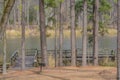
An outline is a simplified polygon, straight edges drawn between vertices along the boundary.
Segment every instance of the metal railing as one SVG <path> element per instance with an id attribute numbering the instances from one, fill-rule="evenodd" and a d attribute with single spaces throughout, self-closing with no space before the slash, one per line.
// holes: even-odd
<path id="1" fill-rule="evenodd" d="M 13 51 L 15 52 L 11 55 L 10 60 L 11 65 L 13 65 L 17 59 L 17 58 L 19 55 L 18 56 L 19 50 L 15 50 L 17 51 Z"/>
<path id="2" fill-rule="evenodd" d="M 114 55 L 116 55 L 115 50 L 105 49 L 101 49 L 103 50 L 99 50 L 98 59 L 100 60 L 105 58 L 109 58 L 111 60 L 116 60 L 116 56 Z M 63 52 L 62 50 L 63 54 L 62 57 L 63 55 L 63 60 L 71 60 L 71 50 L 63 50 Z M 76 59 L 77 61 L 81 61 L 82 59 L 82 50 L 80 49 L 76 49 Z M 87 51 L 87 52 L 86 56 L 87 60 L 93 60 L 93 52 L 91 51 Z M 54 56 L 56 55 L 55 50 L 47 50 L 48 57 L 50 53 L 51 54 Z M 41 50 L 38 50 L 38 56 L 37 54 L 38 58 L 37 56 L 38 60 L 37 58 L 38 61 L 41 57 L 42 58 Z M 59 59 L 59 50 L 57 50 L 57 53 Z M 114 53 L 113 54 L 113 52 L 114 52 Z"/>
<path id="3" fill-rule="evenodd" d="M 34 63 L 37 64 L 41 62 L 42 58 L 41 50 L 35 49 L 26 49 L 25 52 L 26 56 L 34 56 Z M 98 58 L 101 59 L 106 58 L 107 56 L 107 58 L 115 60 L 116 58 L 115 53 L 116 55 L 115 50 L 103 49 L 99 51 Z M 63 61 L 66 60 L 71 61 L 71 50 L 65 50 L 61 51 L 63 52 Z M 11 64 L 15 64 L 14 63 L 18 56 L 19 51 L 17 49 L 12 55 L 10 58 L 11 60 Z M 80 49 L 76 49 L 76 59 L 77 61 L 81 61 L 82 59 L 82 50 Z M 87 51 L 87 57 L 86 55 L 87 60 L 93 60 L 93 52 L 91 51 Z M 55 54 L 55 50 L 47 50 L 48 57 L 50 55 L 48 54 L 52 54 L 55 59 L 56 52 Z M 57 54 L 59 57 L 59 50 L 57 50 Z"/>

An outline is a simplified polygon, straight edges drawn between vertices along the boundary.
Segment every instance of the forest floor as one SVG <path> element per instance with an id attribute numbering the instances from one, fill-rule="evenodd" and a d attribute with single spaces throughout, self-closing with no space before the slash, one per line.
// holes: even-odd
<path id="1" fill-rule="evenodd" d="M 42 73 L 40 73 L 39 68 L 35 68 L 22 71 L 18 70 L 8 70 L 8 73 L 4 75 L 1 74 L 0 76 L 0 80 L 116 80 L 116 68 L 114 67 L 96 67 L 90 66 L 88 67 L 70 67 L 54 68 L 50 68 L 44 69 Z"/>

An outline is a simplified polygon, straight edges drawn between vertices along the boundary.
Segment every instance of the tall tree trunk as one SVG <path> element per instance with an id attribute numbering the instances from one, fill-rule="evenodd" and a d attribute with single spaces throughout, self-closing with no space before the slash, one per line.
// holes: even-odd
<path id="1" fill-rule="evenodd" d="M 7 73 L 6 68 L 7 68 L 6 65 L 6 56 L 7 52 L 5 51 L 7 51 L 6 38 L 6 30 L 5 30 L 4 34 L 3 37 L 4 35 L 3 40 L 3 74 L 6 74 Z M 5 6 L 5 0 L 4 2 L 4 8 Z"/>
<path id="2" fill-rule="evenodd" d="M 83 14 L 84 13 L 80 12 L 78 14 L 78 27 L 81 28 L 83 24 Z"/>
<path id="3" fill-rule="evenodd" d="M 117 80 L 120 80 L 120 0 L 117 0 Z"/>
<path id="4" fill-rule="evenodd" d="M 82 38 L 83 36 L 82 41 L 83 41 L 82 44 L 82 55 L 83 53 L 82 60 L 82 66 L 86 66 L 87 64 L 87 57 L 86 59 L 87 55 L 87 0 L 84 0 L 83 10 L 83 14 L 84 18 L 83 19 L 83 33 Z"/>
<path id="5" fill-rule="evenodd" d="M 21 25 L 21 8 L 20 10 L 21 4 L 21 0 L 18 0 L 17 4 L 18 16 L 18 26 L 20 29 Z"/>
<path id="6" fill-rule="evenodd" d="M 27 25 L 29 29 L 29 4 L 30 6 L 29 2 L 31 1 L 28 0 L 27 3 Z"/>
<path id="7" fill-rule="evenodd" d="M 22 70 L 26 69 L 25 68 L 25 0 L 22 0 L 22 12 L 21 19 L 22 17 L 21 21 L 22 19 L 21 23 L 22 27 L 21 25 L 22 29 L 22 33 L 21 42 L 21 46 L 22 58 Z"/>
<path id="8" fill-rule="evenodd" d="M 65 21 L 67 27 L 68 25 L 68 4 L 67 6 L 68 1 L 66 0 L 65 0 L 64 5 L 65 3 L 65 9 L 66 13 L 65 11 L 65 18 L 66 16 Z"/>
<path id="9" fill-rule="evenodd" d="M 70 27 L 70 19 L 71 21 L 70 16 L 70 0 L 66 0 L 67 4 L 67 8 L 66 13 L 67 17 L 66 15 L 67 19 L 66 20 L 67 22 L 67 28 Z"/>
<path id="10" fill-rule="evenodd" d="M 3 36 L 6 29 L 6 26 L 10 13 L 15 1 L 16 0 L 8 0 L 5 6 L 2 17 L 0 23 L 0 38 Z"/>
<path id="11" fill-rule="evenodd" d="M 55 24 L 54 22 L 55 26 L 55 67 L 59 66 L 58 65 L 58 59 L 57 46 L 58 46 L 57 43 L 57 38 L 58 40 L 57 36 L 57 32 L 58 28 L 56 27 L 58 27 L 57 22 L 58 18 L 57 17 L 57 8 L 54 8 L 55 20 Z"/>
<path id="12" fill-rule="evenodd" d="M 6 30 L 4 33 L 3 46 L 4 46 L 3 53 L 3 74 L 6 74 L 6 67 L 7 69 L 6 65 L 7 67 L 6 62 L 6 57 L 7 51 L 7 47 L 6 43 L 7 45 L 6 36 Z"/>
<path id="13" fill-rule="evenodd" d="M 47 51 L 46 36 L 46 31 L 45 22 L 45 18 L 44 5 L 44 0 L 39 0 L 39 6 L 40 20 L 40 27 L 39 25 L 40 29 L 40 37 L 41 41 L 40 39 L 41 43 L 41 48 L 42 58 L 42 62 L 45 63 L 46 67 L 48 66 L 48 62 Z"/>
<path id="14" fill-rule="evenodd" d="M 14 18 L 14 27 L 16 27 L 16 4 L 15 2 L 14 9 L 14 14 L 13 12 Z"/>
<path id="15" fill-rule="evenodd" d="M 39 13 L 39 9 L 37 9 L 37 25 L 40 25 Z"/>
<path id="16" fill-rule="evenodd" d="M 93 55 L 94 65 L 97 66 L 98 64 L 98 35 L 99 21 L 99 0 L 94 0 L 94 5 L 93 10 L 94 8 L 93 12 L 94 16 L 93 25 L 93 38 L 94 36 L 93 43 Z"/>
<path id="17" fill-rule="evenodd" d="M 61 7 L 62 3 L 60 3 L 60 7 L 59 11 L 60 9 L 59 16 L 59 43 L 60 41 L 59 46 L 59 66 L 63 66 L 63 58 L 62 60 L 63 52 L 63 33 L 62 20 L 62 8 L 61 10 L 62 5 Z"/>
<path id="18" fill-rule="evenodd" d="M 71 64 L 72 66 L 76 66 L 76 41 L 75 37 L 76 39 L 75 34 L 75 0 L 70 0 L 70 4 L 71 12 L 70 11 L 71 15 L 71 49 L 72 53 Z"/>

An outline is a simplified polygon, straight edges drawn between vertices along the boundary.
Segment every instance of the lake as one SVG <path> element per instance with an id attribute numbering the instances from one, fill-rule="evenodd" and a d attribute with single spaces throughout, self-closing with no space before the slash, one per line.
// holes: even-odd
<path id="1" fill-rule="evenodd" d="M 110 37 L 112 36 L 106 36 L 103 38 L 104 37 L 99 37 L 99 49 L 105 48 L 113 50 L 116 49 L 117 42 L 116 38 L 118 37 L 114 36 Z M 10 56 L 16 49 L 20 49 L 21 41 L 21 39 L 19 38 L 8 38 L 7 41 L 7 56 Z M 30 38 L 26 38 L 26 44 L 25 45 L 26 49 L 28 49 L 35 48 L 40 49 L 40 41 L 39 37 L 28 37 Z M 54 48 L 55 43 L 54 38 L 47 38 L 47 49 L 49 50 L 53 50 Z M 70 49 L 71 48 L 70 45 L 70 38 L 64 38 L 63 45 L 63 49 Z M 78 48 L 82 48 L 82 38 L 81 37 L 77 37 L 76 42 L 76 47 Z M 0 53 L 2 56 L 3 48 L 3 43 L 4 42 L 0 41 Z M 59 41 L 58 42 L 59 44 Z"/>

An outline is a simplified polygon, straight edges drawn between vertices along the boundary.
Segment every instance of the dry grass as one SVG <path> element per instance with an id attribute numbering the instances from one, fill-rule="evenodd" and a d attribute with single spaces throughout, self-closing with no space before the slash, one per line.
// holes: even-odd
<path id="1" fill-rule="evenodd" d="M 20 31 L 16 30 L 8 30 L 6 31 L 7 37 L 14 37 L 12 38 L 16 37 L 20 37 L 21 35 Z"/>
<path id="2" fill-rule="evenodd" d="M 7 33 L 7 37 L 13 38 L 20 37 L 21 37 L 21 29 L 14 29 L 10 30 L 6 30 L 8 31 L 5 33 Z M 35 36 L 39 36 L 40 34 L 39 33 L 39 29 L 35 28 L 35 29 L 26 28 L 26 34 L 25 32 L 26 36 L 26 37 Z M 117 30 L 115 29 L 108 29 L 108 31 L 107 35 L 114 36 L 117 34 Z M 46 35 L 47 33 L 47 37 L 53 38 L 55 35 L 55 31 L 53 30 L 47 30 L 47 31 Z M 71 34 L 70 30 L 65 30 L 63 31 L 64 37 L 70 38 L 70 34 Z M 76 32 L 76 37 L 78 37 L 82 36 L 81 29 L 77 29 Z M 57 31 L 57 36 L 59 33 L 59 31 Z"/>
<path id="3" fill-rule="evenodd" d="M 47 35 L 48 33 L 49 37 L 53 38 L 55 35 L 55 31 L 53 30 L 47 30 Z M 68 37 L 69 38 L 71 33 L 70 30 L 64 30 L 63 33 L 64 37 Z M 81 35 L 81 30 L 76 30 L 76 37 L 82 36 Z M 59 33 L 59 31 L 57 31 L 57 36 Z"/>
<path id="4" fill-rule="evenodd" d="M 54 67 L 55 65 L 55 60 L 53 54 L 49 54 L 48 58 L 49 64 L 50 67 Z"/>
<path id="5" fill-rule="evenodd" d="M 108 29 L 108 35 L 112 36 L 117 35 L 117 30 L 115 29 Z"/>
<path id="6" fill-rule="evenodd" d="M 21 37 L 21 30 L 19 29 L 17 30 L 13 29 L 11 30 L 7 30 L 6 34 L 7 32 L 7 37 L 16 38 L 17 37 Z M 31 29 L 27 28 L 25 32 L 26 37 L 35 36 L 39 36 L 40 34 L 39 35 L 39 30 L 37 29 Z M 53 38 L 55 35 L 55 31 L 53 30 L 47 30 L 47 33 L 46 33 L 48 37 Z M 70 30 L 65 30 L 63 31 L 64 37 L 70 37 L 70 33 L 71 35 Z M 80 30 L 76 30 L 76 34 L 77 38 L 79 36 L 81 36 L 81 31 Z M 57 36 L 59 33 L 59 31 L 57 31 Z"/>

